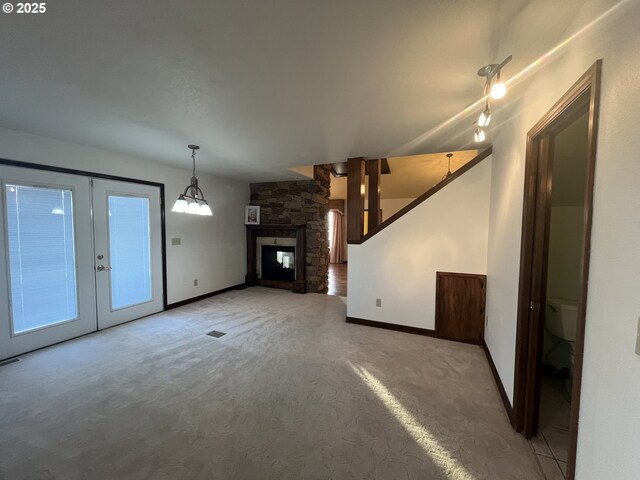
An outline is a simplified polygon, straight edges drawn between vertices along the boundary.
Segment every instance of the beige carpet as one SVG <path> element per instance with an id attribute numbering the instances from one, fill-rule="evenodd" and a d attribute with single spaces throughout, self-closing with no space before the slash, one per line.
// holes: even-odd
<path id="1" fill-rule="evenodd" d="M 20 362 L 0 367 L 0 479 L 17 479 L 399 479 L 543 479 L 529 444 L 511 430 L 482 351 L 478 347 L 345 323 L 345 306 L 340 297 L 316 294 L 298 295 L 280 290 L 253 288 L 229 293 L 23 356 Z M 219 339 L 205 335 L 213 329 L 227 333 Z"/>

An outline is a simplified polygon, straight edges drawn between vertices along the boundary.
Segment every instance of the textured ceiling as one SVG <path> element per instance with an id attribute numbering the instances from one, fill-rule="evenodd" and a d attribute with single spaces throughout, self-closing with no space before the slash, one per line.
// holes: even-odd
<path id="1" fill-rule="evenodd" d="M 288 167 L 342 161 L 355 155 L 373 158 L 476 148 L 470 144 L 472 117 L 464 118 L 433 135 L 420 137 L 480 98 L 483 82 L 475 73 L 479 67 L 514 54 L 505 76 L 517 72 L 556 43 L 582 2 L 575 0 L 483 0 L 396 1 L 382 0 L 291 0 L 287 1 L 241 0 L 174 1 L 164 0 L 69 0 L 48 3 L 46 14 L 0 15 L 0 91 L 1 95 L 0 126 L 189 168 L 188 143 L 200 143 L 199 170 L 247 181 L 265 181 L 297 177 Z"/>

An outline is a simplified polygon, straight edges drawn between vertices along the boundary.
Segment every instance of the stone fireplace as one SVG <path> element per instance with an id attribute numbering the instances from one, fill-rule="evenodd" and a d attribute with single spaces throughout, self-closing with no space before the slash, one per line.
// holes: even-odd
<path id="1" fill-rule="evenodd" d="M 250 263 L 257 266 L 248 266 L 247 278 L 257 284 L 282 288 L 292 288 L 290 283 L 277 283 L 285 281 L 263 278 L 262 273 L 262 255 L 266 245 L 293 245 L 297 237 L 291 230 L 304 225 L 305 247 L 301 249 L 297 244 L 294 252 L 295 274 L 296 278 L 304 278 L 306 283 L 304 291 L 315 292 L 325 291 L 328 285 L 329 244 L 328 237 L 328 213 L 329 209 L 330 165 L 316 165 L 313 170 L 313 179 L 250 184 L 251 205 L 261 206 L 260 217 L 264 225 L 251 225 L 247 227 L 248 237 L 248 250 L 256 249 Z M 254 234 L 257 229 L 262 229 L 264 234 L 257 235 L 255 248 L 251 242 L 250 236 Z M 273 235 L 272 231 L 287 231 L 290 233 Z M 301 267 L 304 267 L 303 276 L 299 275 Z M 281 257 L 285 258 L 283 249 Z M 300 284 L 297 289 L 302 289 Z"/>

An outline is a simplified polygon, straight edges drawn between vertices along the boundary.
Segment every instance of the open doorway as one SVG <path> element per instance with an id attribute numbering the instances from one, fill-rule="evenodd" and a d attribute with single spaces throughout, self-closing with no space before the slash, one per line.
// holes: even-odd
<path id="1" fill-rule="evenodd" d="M 597 133 L 601 61 L 597 61 L 528 134 L 526 163 L 520 277 L 514 401 L 516 428 L 528 438 L 536 437 L 539 445 L 567 479 L 574 479 L 577 440 L 589 263 L 593 190 Z"/>
<path id="2" fill-rule="evenodd" d="M 343 297 L 347 297 L 347 266 L 348 254 L 346 238 L 346 216 L 347 212 L 346 203 L 346 174 L 338 176 L 334 170 L 331 176 L 330 194 L 328 220 L 329 249 L 330 253 L 329 257 L 328 280 L 328 289 L 327 293 L 330 295 L 337 295 Z"/>

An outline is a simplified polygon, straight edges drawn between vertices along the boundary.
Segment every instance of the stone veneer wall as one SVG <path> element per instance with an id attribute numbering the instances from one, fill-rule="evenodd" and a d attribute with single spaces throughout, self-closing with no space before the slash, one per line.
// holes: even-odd
<path id="1" fill-rule="evenodd" d="M 261 206 L 260 217 L 260 224 L 307 225 L 306 234 L 306 269 L 307 291 L 312 293 L 322 291 L 328 287 L 329 246 L 328 231 L 328 220 L 330 184 L 330 165 L 316 165 L 314 169 L 314 179 L 310 180 L 261 183 L 250 184 L 251 205 Z"/>

